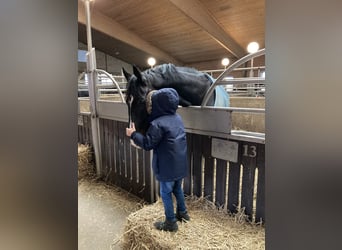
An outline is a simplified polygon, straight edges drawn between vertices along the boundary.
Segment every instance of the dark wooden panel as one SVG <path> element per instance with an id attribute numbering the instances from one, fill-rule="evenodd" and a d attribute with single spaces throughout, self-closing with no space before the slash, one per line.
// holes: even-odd
<path id="1" fill-rule="evenodd" d="M 131 160 L 132 166 L 132 191 L 135 195 L 136 194 L 139 192 L 138 175 L 138 168 L 139 168 L 137 159 L 137 155 L 138 153 L 136 148 L 132 146 L 131 145 L 131 150 L 132 162 Z"/>
<path id="2" fill-rule="evenodd" d="M 88 127 L 87 116 L 82 115 L 84 116 L 82 116 L 83 121 L 82 132 L 83 136 L 84 144 L 88 144 L 89 142 L 88 137 L 89 131 Z"/>
<path id="3" fill-rule="evenodd" d="M 263 144 L 258 144 L 257 166 L 258 170 L 258 179 L 257 192 L 256 211 L 255 222 L 261 222 L 259 221 L 265 222 L 265 145 Z"/>
<path id="4" fill-rule="evenodd" d="M 120 121 L 118 124 L 118 129 L 119 145 L 120 159 L 119 159 L 121 171 L 120 173 L 121 177 L 124 177 L 126 173 L 125 162 L 125 134 L 123 134 L 123 128 L 124 128 L 122 123 Z"/>
<path id="5" fill-rule="evenodd" d="M 90 117 L 88 116 L 83 116 L 84 132 L 85 137 L 84 137 L 86 145 L 87 144 L 89 144 L 93 145 L 92 143 L 91 128 L 91 124 Z"/>
<path id="6" fill-rule="evenodd" d="M 226 189 L 227 161 L 219 159 L 217 159 L 216 162 L 216 193 L 215 204 L 219 207 L 225 204 L 226 196 Z"/>
<path id="7" fill-rule="evenodd" d="M 145 151 L 145 185 L 144 194 L 144 198 L 146 201 L 151 203 L 154 202 L 154 192 L 153 188 L 154 186 L 152 182 L 152 178 L 151 173 L 152 170 L 151 166 L 152 160 L 151 162 L 152 152 L 150 151 Z"/>
<path id="8" fill-rule="evenodd" d="M 106 160 L 105 171 L 105 181 L 108 181 L 110 175 L 112 170 L 112 166 L 111 157 L 112 159 L 111 153 L 112 149 L 111 148 L 111 127 L 112 121 L 110 120 L 105 120 L 104 127 L 105 125 L 105 135 L 104 142 L 106 150 L 105 156 Z M 102 154 L 104 153 L 103 151 Z"/>
<path id="9" fill-rule="evenodd" d="M 107 173 L 106 180 L 107 182 L 111 177 L 111 175 L 114 170 L 115 163 L 114 150 L 114 145 L 113 128 L 113 121 L 111 120 L 109 120 L 108 129 L 108 145 L 107 145 L 109 153 L 109 172 Z"/>
<path id="10" fill-rule="evenodd" d="M 99 133 L 100 139 L 99 137 L 100 143 L 100 147 L 102 152 L 100 158 L 100 160 L 102 164 L 101 175 L 105 175 L 105 169 L 107 164 L 106 163 L 106 156 L 107 152 L 105 145 L 106 132 L 105 131 L 105 120 L 103 119 L 99 119 Z"/>
<path id="11" fill-rule="evenodd" d="M 127 156 L 126 147 L 129 142 L 129 138 L 127 137 L 125 132 L 126 128 L 126 123 L 119 122 L 119 141 L 120 141 L 119 145 L 120 155 L 121 155 L 120 159 L 121 169 L 121 187 L 126 190 L 129 191 L 131 187 L 130 186 L 129 180 L 127 177 Z"/>
<path id="12" fill-rule="evenodd" d="M 255 173 L 257 154 L 257 144 L 253 143 L 242 142 L 242 155 L 241 159 L 243 167 L 242 187 L 241 206 L 242 208 L 245 207 L 245 212 L 248 216 L 249 220 L 252 221 L 253 207 L 254 182 L 255 177 Z"/>
<path id="13" fill-rule="evenodd" d="M 107 177 L 109 172 L 110 157 L 109 142 L 109 124 L 110 120 L 106 120 L 108 119 L 104 120 L 104 146 L 105 152 L 103 152 L 101 153 L 105 155 L 105 162 L 104 167 L 103 165 L 104 171 L 103 172 L 105 177 Z"/>
<path id="14" fill-rule="evenodd" d="M 113 125 L 114 137 L 115 156 L 115 172 L 113 180 L 114 184 L 118 186 L 121 186 L 121 178 L 120 174 L 121 170 L 120 157 L 119 136 L 119 132 L 118 123 L 120 122 L 115 121 Z"/>
<path id="15" fill-rule="evenodd" d="M 237 213 L 237 208 L 239 204 L 239 195 L 240 175 L 240 163 L 237 163 L 229 162 L 229 174 L 228 193 L 228 210 L 233 213 Z"/>
<path id="16" fill-rule="evenodd" d="M 138 196 L 141 198 L 144 198 L 144 173 L 145 163 L 144 150 L 140 149 L 138 149 L 138 164 L 139 168 L 138 173 L 138 184 L 139 189 L 137 195 Z"/>
<path id="17" fill-rule="evenodd" d="M 201 193 L 202 188 L 201 184 L 202 176 L 202 169 L 201 165 L 202 161 L 202 136 L 200 135 L 194 134 L 193 137 L 193 186 L 193 195 L 200 197 L 202 196 L 202 191 Z"/>
<path id="18" fill-rule="evenodd" d="M 132 163 L 131 165 L 132 155 L 130 142 L 130 138 L 126 136 L 125 141 L 125 149 L 126 161 L 125 159 L 126 165 L 126 177 L 129 181 L 130 182 L 130 186 L 132 186 L 131 182 L 132 178 Z"/>
<path id="19" fill-rule="evenodd" d="M 87 132 L 86 131 L 87 137 L 87 143 L 93 145 L 92 131 L 91 124 L 91 117 L 89 116 L 85 116 Z"/>
<path id="20" fill-rule="evenodd" d="M 204 136 L 202 140 L 203 140 L 202 148 L 203 156 L 205 157 L 204 172 L 204 195 L 208 200 L 213 201 L 213 194 L 214 174 L 214 159 L 211 155 L 211 137 L 207 136 Z"/>
<path id="21" fill-rule="evenodd" d="M 188 195 L 192 195 L 191 187 L 192 185 L 192 144 L 193 146 L 192 137 L 193 139 L 192 134 L 188 133 L 187 134 L 187 152 L 188 170 L 188 174 L 184 179 L 183 189 L 185 194 Z"/>
<path id="22" fill-rule="evenodd" d="M 83 144 L 84 144 L 83 140 L 82 136 L 83 138 L 82 131 L 82 126 L 78 125 L 78 143 Z"/>

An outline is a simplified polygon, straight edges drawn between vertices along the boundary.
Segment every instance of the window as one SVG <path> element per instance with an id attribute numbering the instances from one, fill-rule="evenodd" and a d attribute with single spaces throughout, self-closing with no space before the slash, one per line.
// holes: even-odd
<path id="1" fill-rule="evenodd" d="M 87 60 L 87 55 L 86 57 L 87 51 L 85 50 L 78 50 L 78 62 L 86 62 Z"/>

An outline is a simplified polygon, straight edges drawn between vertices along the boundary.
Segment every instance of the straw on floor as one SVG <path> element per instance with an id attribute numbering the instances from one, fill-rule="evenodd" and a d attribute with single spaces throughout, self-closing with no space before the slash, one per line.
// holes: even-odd
<path id="1" fill-rule="evenodd" d="M 203 198 L 188 197 L 186 200 L 188 211 L 191 217 L 191 221 L 187 223 L 178 223 L 179 230 L 173 233 L 156 230 L 152 224 L 157 220 L 164 220 L 163 204 L 160 200 L 153 204 L 144 206 L 143 208 L 129 215 L 127 219 L 124 233 L 120 236 L 114 239 L 113 245 L 119 245 L 124 249 L 232 249 L 236 250 L 243 249 L 249 249 L 254 250 L 265 249 L 265 229 L 263 225 L 246 222 L 246 216 L 242 210 L 238 213 L 234 215 L 229 215 L 227 211 L 223 209 L 219 209 L 211 202 Z"/>
<path id="2" fill-rule="evenodd" d="M 93 161 L 93 157 L 90 145 L 78 144 L 78 180 L 81 180 L 85 178 L 88 179 L 92 179 L 96 178 L 95 166 Z"/>

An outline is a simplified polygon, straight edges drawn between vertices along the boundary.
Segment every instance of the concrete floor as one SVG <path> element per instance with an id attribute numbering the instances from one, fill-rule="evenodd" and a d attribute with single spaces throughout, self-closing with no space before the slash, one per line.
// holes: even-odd
<path id="1" fill-rule="evenodd" d="M 122 235 L 126 218 L 130 213 L 137 210 L 139 206 L 139 200 L 135 199 L 123 192 L 111 187 L 106 186 L 105 184 L 83 180 L 78 183 L 78 250 L 95 250 L 122 249 L 116 244 L 112 243 Z"/>

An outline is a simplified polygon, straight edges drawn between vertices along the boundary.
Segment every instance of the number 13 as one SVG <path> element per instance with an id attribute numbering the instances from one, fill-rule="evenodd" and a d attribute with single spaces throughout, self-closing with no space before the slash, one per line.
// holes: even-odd
<path id="1" fill-rule="evenodd" d="M 251 157 L 253 157 L 251 158 L 256 157 L 257 153 L 256 150 L 256 146 L 243 145 L 244 151 L 243 156 Z M 250 150 L 247 149 L 250 148 Z"/>

